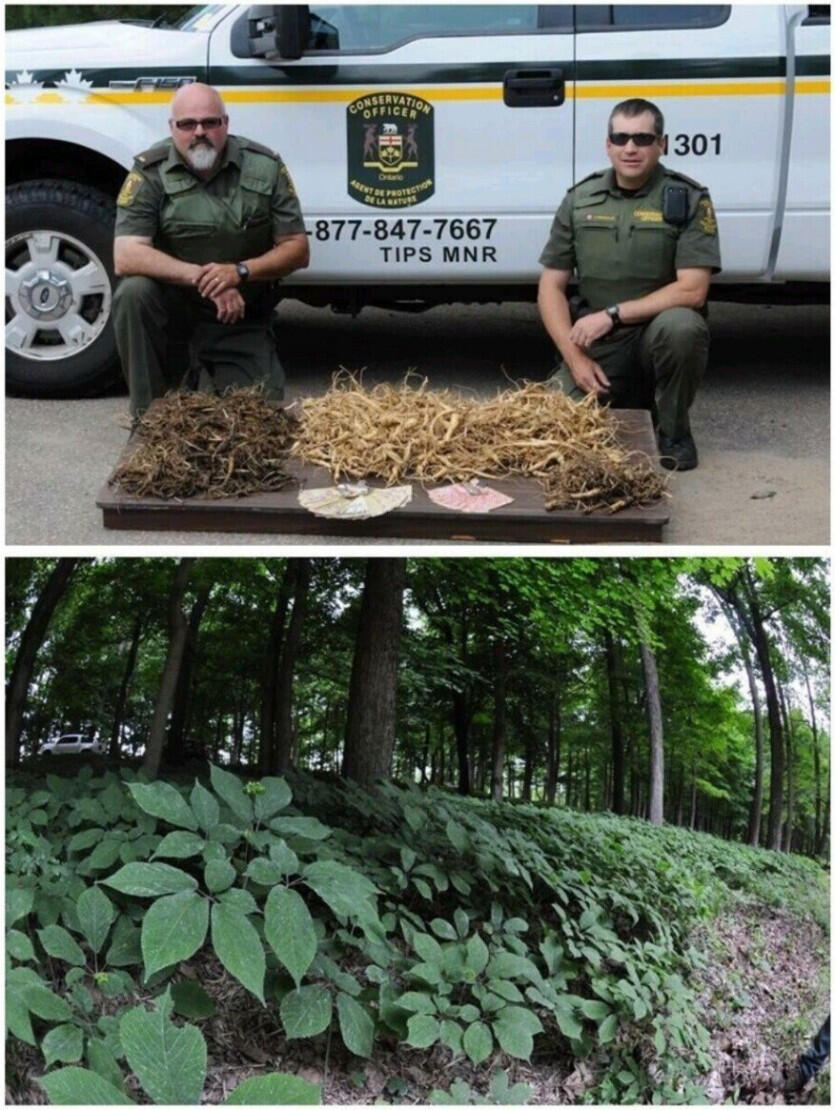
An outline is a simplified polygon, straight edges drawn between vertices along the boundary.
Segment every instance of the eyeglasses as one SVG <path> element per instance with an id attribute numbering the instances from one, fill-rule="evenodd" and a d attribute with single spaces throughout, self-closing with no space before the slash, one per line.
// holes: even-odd
<path id="1" fill-rule="evenodd" d="M 652 145 L 661 137 L 651 133 L 640 132 L 636 133 L 614 132 L 608 136 L 611 143 L 616 146 L 626 146 L 631 139 L 637 147 L 647 147 Z"/>
<path id="2" fill-rule="evenodd" d="M 187 118 L 181 120 L 173 121 L 178 130 L 185 132 L 190 132 L 196 130 L 198 126 L 202 127 L 204 131 L 214 130 L 220 128 L 225 123 L 225 117 L 219 117 L 216 116 L 199 119 Z"/>

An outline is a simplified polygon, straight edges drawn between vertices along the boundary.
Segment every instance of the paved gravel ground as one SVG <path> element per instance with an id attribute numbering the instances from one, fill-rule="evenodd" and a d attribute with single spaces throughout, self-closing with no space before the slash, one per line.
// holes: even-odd
<path id="1" fill-rule="evenodd" d="M 717 304 L 711 306 L 712 350 L 709 375 L 694 405 L 693 426 L 702 459 L 698 470 L 673 477 L 672 519 L 664 534 L 667 545 L 824 545 L 829 543 L 829 312 L 826 306 L 772 307 Z M 282 358 L 289 376 L 288 398 L 326 390 L 338 366 L 365 370 L 366 381 L 397 380 L 410 368 L 429 376 L 433 383 L 494 391 L 509 377 L 543 379 L 551 364 L 550 346 L 533 305 L 440 307 L 418 316 L 368 308 L 355 319 L 288 301 L 280 307 Z M 6 399 L 6 542 L 12 545 L 169 545 L 173 544 L 310 545 L 307 536 L 115 531 L 104 528 L 95 501 L 125 442 L 126 396 L 116 391 L 110 396 L 74 401 Z M 323 535 L 316 546 L 345 547 L 345 541 Z"/>

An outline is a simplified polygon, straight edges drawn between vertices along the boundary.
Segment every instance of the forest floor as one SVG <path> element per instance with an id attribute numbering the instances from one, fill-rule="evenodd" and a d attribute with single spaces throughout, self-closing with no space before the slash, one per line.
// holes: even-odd
<path id="1" fill-rule="evenodd" d="M 702 1081 L 711 1103 L 830 1105 L 829 1067 L 802 1092 L 788 1097 L 784 1091 L 785 1070 L 795 1062 L 825 1017 L 829 1006 L 829 941 L 822 927 L 787 910 L 753 904 L 725 913 L 694 931 L 694 944 L 707 956 L 707 968 L 701 973 L 700 996 L 704 1022 L 711 1031 L 711 1052 L 716 1066 Z M 474 1090 L 485 1091 L 491 1076 L 462 1057 L 452 1063 L 448 1050 L 438 1046 L 428 1052 L 377 1042 L 372 1061 L 363 1061 L 347 1052 L 338 1037 L 287 1042 L 275 1010 L 260 1006 L 207 950 L 180 969 L 199 980 L 218 1006 L 216 1015 L 200 1023 L 209 1051 L 209 1070 L 203 1097 L 204 1104 L 220 1104 L 244 1079 L 277 1070 L 291 1072 L 322 1086 L 325 1104 L 425 1104 L 434 1088 L 447 1091 L 455 1078 L 468 1082 Z M 528 1083 L 532 1092 L 529 1104 L 579 1104 L 598 1079 L 594 1060 L 578 1062 L 539 1051 L 530 1062 L 504 1060 L 510 1083 Z M 44 1104 L 47 1098 L 33 1078 L 43 1070 L 39 1052 L 15 1041 L 14 1060 L 8 1060 L 7 1076 L 15 1075 L 23 1081 L 7 1088 L 6 1104 Z M 139 1103 L 150 1102 L 137 1084 L 129 1093 Z M 503 1063 L 497 1056 L 492 1072 Z"/>

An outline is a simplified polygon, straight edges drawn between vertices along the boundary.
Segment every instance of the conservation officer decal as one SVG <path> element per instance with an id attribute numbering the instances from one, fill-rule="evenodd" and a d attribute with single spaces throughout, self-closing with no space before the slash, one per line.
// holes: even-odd
<path id="1" fill-rule="evenodd" d="M 434 107 L 419 96 L 397 92 L 375 92 L 358 98 L 347 106 L 348 194 L 362 203 L 375 208 L 401 208 L 417 205 L 434 194 Z"/>

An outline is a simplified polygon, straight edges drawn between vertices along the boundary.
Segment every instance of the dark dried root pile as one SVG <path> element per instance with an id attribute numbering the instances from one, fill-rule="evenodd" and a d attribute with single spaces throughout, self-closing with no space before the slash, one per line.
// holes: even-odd
<path id="1" fill-rule="evenodd" d="M 130 495 L 177 499 L 199 496 L 214 498 L 241 496 L 255 492 L 280 490 L 293 479 L 283 470 L 295 432 L 295 421 L 263 398 L 263 390 L 256 388 L 231 390 L 220 396 L 203 393 L 170 393 L 154 402 L 138 421 L 135 431 L 136 446 L 129 458 L 118 466 L 110 482 Z"/>
<path id="2" fill-rule="evenodd" d="M 644 456 L 629 451 L 618 443 L 615 418 L 590 395 L 578 404 L 548 386 L 528 383 L 483 402 L 448 391 L 430 391 L 425 380 L 418 386 L 380 384 L 366 391 L 352 375 L 338 375 L 325 396 L 303 400 L 298 437 L 291 450 L 306 463 L 327 467 L 334 479 L 376 477 L 392 485 L 408 480 L 431 482 L 499 479 L 515 475 L 535 477 L 544 485 L 547 508 L 618 511 L 629 506 L 650 504 L 664 495 L 665 483 Z"/>

